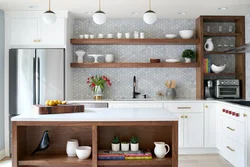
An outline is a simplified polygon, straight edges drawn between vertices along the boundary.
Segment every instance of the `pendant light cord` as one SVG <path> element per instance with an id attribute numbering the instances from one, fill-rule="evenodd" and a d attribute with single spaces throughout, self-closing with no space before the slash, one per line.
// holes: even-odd
<path id="1" fill-rule="evenodd" d="M 50 8 L 51 3 L 50 5 L 50 0 L 49 1 L 49 11 L 51 11 L 51 6 Z"/>
<path id="2" fill-rule="evenodd" d="M 101 11 L 101 0 L 99 0 L 99 11 Z"/>
<path id="3" fill-rule="evenodd" d="M 149 0 L 149 8 L 151 11 L 151 0 Z"/>

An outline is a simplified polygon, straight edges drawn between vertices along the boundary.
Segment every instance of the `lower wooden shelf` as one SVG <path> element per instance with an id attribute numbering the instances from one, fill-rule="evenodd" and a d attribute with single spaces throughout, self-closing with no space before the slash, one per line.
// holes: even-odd
<path id="1" fill-rule="evenodd" d="M 136 166 L 134 165 L 139 166 L 145 166 L 152 165 L 159 166 L 172 165 L 172 158 L 169 157 L 161 159 L 158 159 L 154 157 L 153 159 L 149 160 L 100 160 L 98 161 L 98 165 L 103 166 Z"/>
<path id="2" fill-rule="evenodd" d="M 71 67 L 74 68 L 192 68 L 199 67 L 199 63 L 164 63 L 166 62 L 158 63 L 152 63 L 134 62 L 130 62 L 126 63 L 71 63 Z"/>
<path id="3" fill-rule="evenodd" d="M 35 155 L 33 156 L 26 156 L 22 158 L 18 162 L 19 166 L 51 166 L 55 165 L 62 166 L 79 166 L 83 165 L 86 166 L 92 166 L 92 159 L 80 160 L 76 157 L 69 157 L 66 155 Z"/>
<path id="4" fill-rule="evenodd" d="M 243 74 L 237 73 L 204 73 L 204 76 L 239 76 Z"/>

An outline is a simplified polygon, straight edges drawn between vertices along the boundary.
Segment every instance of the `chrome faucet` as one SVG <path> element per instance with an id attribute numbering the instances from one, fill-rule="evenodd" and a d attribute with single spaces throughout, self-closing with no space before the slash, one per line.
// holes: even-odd
<path id="1" fill-rule="evenodd" d="M 139 95 L 140 93 L 135 91 L 136 85 L 136 77 L 134 75 L 133 82 L 133 98 L 136 98 L 136 95 Z"/>

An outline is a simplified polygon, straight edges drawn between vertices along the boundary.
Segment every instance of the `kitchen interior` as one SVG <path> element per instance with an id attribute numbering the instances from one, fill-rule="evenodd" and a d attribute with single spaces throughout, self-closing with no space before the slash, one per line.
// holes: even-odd
<path id="1" fill-rule="evenodd" d="M 163 0 L 129 1 L 93 0 L 62 2 L 57 0 L 17 2 L 13 0 L 0 2 L 0 50 L 1 60 L 0 75 L 2 79 L 0 83 L 1 105 L 0 120 L 0 167 L 35 166 L 120 166 L 126 165 L 142 166 L 193 166 L 250 167 L 250 116 L 249 112 L 250 102 L 250 57 L 250 3 L 245 0 L 234 2 L 223 1 L 219 2 L 213 1 L 209 5 L 195 0 L 184 2 L 168 2 Z"/>

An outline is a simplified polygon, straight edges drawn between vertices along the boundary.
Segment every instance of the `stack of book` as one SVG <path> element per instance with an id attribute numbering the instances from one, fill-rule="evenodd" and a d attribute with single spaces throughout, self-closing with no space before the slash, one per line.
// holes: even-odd
<path id="1" fill-rule="evenodd" d="M 152 159 L 152 152 L 151 154 L 150 150 L 146 150 L 132 151 L 117 151 L 103 150 L 99 150 L 98 153 L 98 160 L 147 160 Z"/>
<path id="2" fill-rule="evenodd" d="M 209 58 L 205 58 L 204 61 L 204 73 L 210 73 L 211 59 Z"/>

